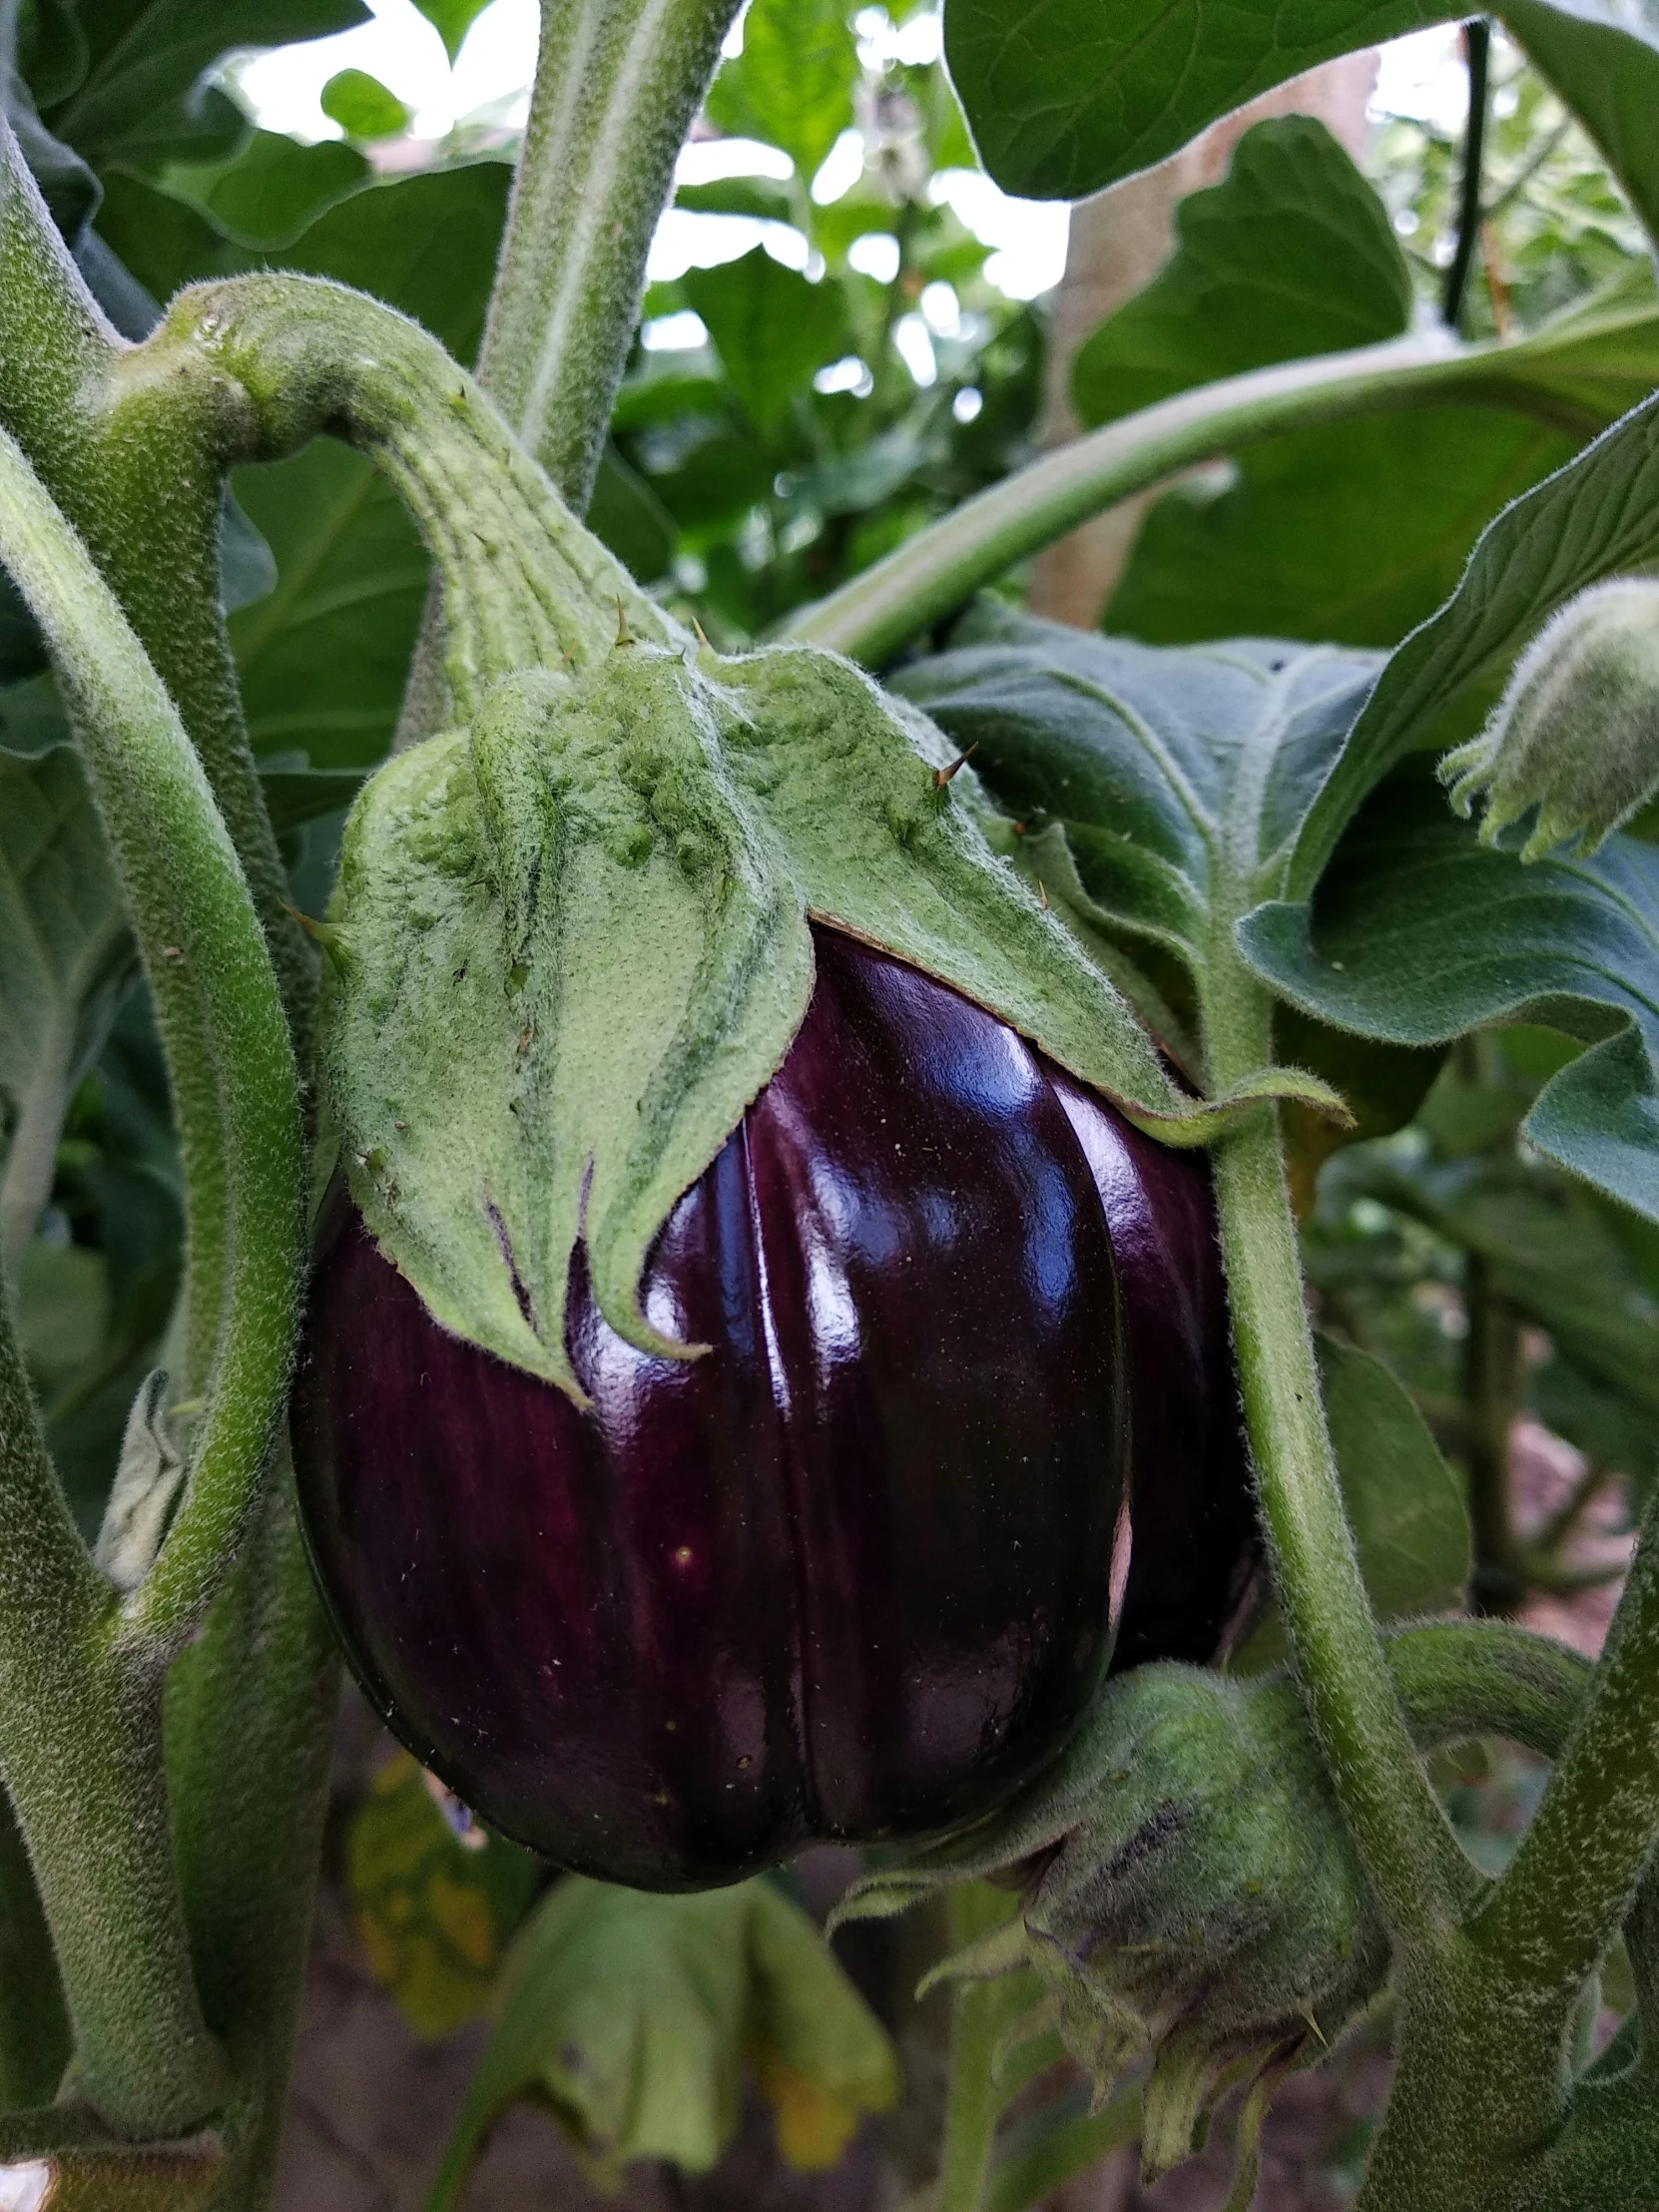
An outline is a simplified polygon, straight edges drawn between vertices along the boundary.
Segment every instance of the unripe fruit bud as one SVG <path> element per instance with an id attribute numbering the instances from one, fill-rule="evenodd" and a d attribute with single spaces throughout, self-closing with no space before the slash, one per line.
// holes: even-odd
<path id="1" fill-rule="evenodd" d="M 1484 800 L 1481 839 L 1493 844 L 1502 830 L 1535 809 L 1536 819 L 1519 856 L 1530 861 L 1563 844 L 1591 853 L 1659 788 L 1659 580 L 1625 579 L 1600 584 L 1576 597 L 1557 613 L 1517 663 L 1502 699 L 1479 737 L 1445 755 L 1438 771 L 1456 811 L 1467 818 L 1476 799 Z"/>
<path id="2" fill-rule="evenodd" d="M 1254 2090 L 1240 2144 L 1248 2161 L 1269 2090 L 1291 2068 L 1327 2046 L 1382 1983 L 1388 1958 L 1382 1930 L 1294 1685 L 1283 1680 L 1256 1687 L 1187 1667 L 1153 1664 L 1112 1682 L 1086 1726 L 1040 1779 L 971 1836 L 929 1847 L 851 1892 L 842 1917 L 894 1912 L 936 1884 L 994 1872 L 1021 1883 L 1019 1916 L 937 1969 L 942 1975 L 971 1977 L 1033 1967 L 1048 1991 L 1045 2003 L 1020 2036 L 1054 2025 L 1103 2100 L 1121 2071 L 1149 2046 L 1154 2057 L 1145 2092 L 1142 2157 L 1149 2180 L 1190 2155 L 1202 2114 L 1240 2083 Z"/>

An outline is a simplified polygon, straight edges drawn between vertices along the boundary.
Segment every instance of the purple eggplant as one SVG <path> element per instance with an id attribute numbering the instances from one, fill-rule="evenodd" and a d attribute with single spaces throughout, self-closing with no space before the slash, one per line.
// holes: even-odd
<path id="1" fill-rule="evenodd" d="M 1086 1710 L 1113 1655 L 1204 1656 L 1214 1646 L 1251 1526 L 1205 1168 L 1146 1140 L 989 1014 L 915 968 L 817 928 L 818 984 L 787 1060 L 660 1232 L 641 1291 L 645 1317 L 668 1337 L 713 1348 L 691 1361 L 643 1354 L 614 1334 L 573 1269 L 568 1348 L 592 1408 L 438 1328 L 336 1186 L 321 1226 L 293 1430 L 301 1509 L 316 1570 L 352 1664 L 373 1702 L 416 1755 L 497 1828 L 562 1865 L 648 1889 L 695 1888 L 735 1880 L 820 1838 L 887 1840 L 952 1830 L 992 1810 L 1054 1754 Z"/>

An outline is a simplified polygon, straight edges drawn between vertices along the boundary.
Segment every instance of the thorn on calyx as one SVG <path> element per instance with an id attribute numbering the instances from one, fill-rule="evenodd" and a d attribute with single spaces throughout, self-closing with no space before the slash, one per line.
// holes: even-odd
<path id="1" fill-rule="evenodd" d="M 346 933 L 339 925 L 315 919 L 305 914 L 285 900 L 280 900 L 281 907 L 307 934 L 313 938 L 330 958 L 337 960 L 343 956 L 346 948 Z"/>
<path id="2" fill-rule="evenodd" d="M 692 621 L 692 626 L 700 646 L 706 653 L 713 650 L 701 623 L 694 614 Z"/>
<path id="3" fill-rule="evenodd" d="M 1049 911 L 1049 901 L 1040 876 L 1037 881 L 1042 910 L 1045 912 Z"/>
<path id="4" fill-rule="evenodd" d="M 628 625 L 622 598 L 619 593 L 616 598 L 618 627 L 615 643 L 618 648 L 632 646 L 638 642 Z"/>
<path id="5" fill-rule="evenodd" d="M 935 790 L 943 790 L 959 772 L 976 749 L 977 741 L 945 766 L 934 770 L 933 783 Z"/>

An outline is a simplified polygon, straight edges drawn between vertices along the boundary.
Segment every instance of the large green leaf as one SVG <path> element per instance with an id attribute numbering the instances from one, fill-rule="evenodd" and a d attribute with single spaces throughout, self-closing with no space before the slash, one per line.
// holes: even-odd
<path id="1" fill-rule="evenodd" d="M 1095 947 L 1117 947 L 1116 979 L 1192 1075 L 1202 1076 L 1193 1010 L 1210 981 L 1218 901 L 1239 895 L 1222 881 L 1224 841 L 1257 882 L 1275 882 L 1305 807 L 1372 682 L 1377 660 L 1370 655 L 1253 640 L 1163 651 L 1007 615 L 986 613 L 975 626 L 984 641 L 917 663 L 894 679 L 973 760 L 973 768 L 1023 832 L 1010 838 L 1010 852 Z"/>
<path id="2" fill-rule="evenodd" d="M 757 426 L 768 433 L 777 427 L 813 371 L 846 351 L 849 336 L 840 286 L 829 281 L 816 284 L 757 247 L 740 259 L 714 268 L 689 271 L 682 281 L 686 298 L 706 324 L 733 385 Z"/>
<path id="3" fill-rule="evenodd" d="M 141 147 L 147 154 L 156 150 L 154 119 L 181 108 L 204 71 L 224 54 L 239 48 L 276 46 L 335 33 L 370 20 L 360 0 L 218 0 L 210 7 L 197 0 L 81 0 L 77 20 L 86 41 L 87 66 L 73 92 L 50 110 L 47 119 L 56 135 L 100 167 Z M 188 135 L 188 118 L 179 112 L 180 135 Z"/>
<path id="4" fill-rule="evenodd" d="M 1305 902 L 1266 904 L 1241 926 L 1240 939 L 1256 970 L 1295 1004 L 1337 1026 L 1401 1043 L 1424 1044 L 1511 1019 L 1544 1021 L 1592 1045 L 1545 1085 L 1522 1125 L 1527 1140 L 1566 1169 L 1654 1221 L 1659 1214 L 1659 850 L 1617 835 L 1591 859 L 1553 859 L 1524 867 L 1512 853 L 1488 848 L 1451 816 L 1436 793 L 1414 780 L 1384 787 L 1362 812 L 1326 874 L 1312 913 Z"/>
<path id="5" fill-rule="evenodd" d="M 0 753 L 0 1098 L 5 1104 L 10 1139 L 0 1186 L 0 1255 L 9 1273 L 17 1267 L 51 1187 L 58 1139 L 69 1097 L 103 1042 L 134 959 L 121 891 L 75 752 L 57 748 L 28 760 Z"/>
<path id="6" fill-rule="evenodd" d="M 1100 325 L 1077 353 L 1072 380 L 1073 406 L 1086 428 L 1128 413 L 1193 386 L 1274 362 L 1380 342 L 1407 328 L 1412 305 L 1411 276 L 1380 198 L 1324 125 L 1307 117 L 1286 117 L 1258 123 L 1239 141 L 1227 179 L 1180 202 L 1175 251 L 1152 280 Z"/>
<path id="7" fill-rule="evenodd" d="M 1534 66 L 1582 122 L 1599 147 L 1650 234 L 1659 237 L 1659 0 L 1505 0 L 1503 14 L 1507 27 L 1521 42 Z"/>
<path id="8" fill-rule="evenodd" d="M 1592 582 L 1640 565 L 1659 551 L 1659 396 L 1637 407 L 1570 462 L 1509 507 L 1485 530 L 1451 599 L 1392 654 L 1302 824 L 1287 880 L 1289 895 L 1306 897 L 1345 828 L 1365 798 L 1470 683 L 1493 667 L 1503 667 L 1560 605 Z"/>
<path id="9" fill-rule="evenodd" d="M 196 203 L 232 241 L 267 253 L 289 246 L 325 209 L 371 182 L 373 174 L 361 153 L 335 140 L 306 145 L 276 133 L 257 130 L 234 161 L 203 167 L 177 167 L 164 180 L 170 190 Z"/>
<path id="10" fill-rule="evenodd" d="M 700 1896 L 656 1896 L 569 1876 L 549 1895 L 515 1946 L 500 2002 L 499 2023 L 471 2081 L 426 2212 L 454 2206 L 485 2133 L 509 2102 L 527 2096 L 554 2115 L 591 2169 L 614 2186 L 627 2162 L 650 2156 L 693 2174 L 711 2169 L 737 2130 L 747 2055 L 777 2111 L 781 2146 L 801 2166 L 832 2164 L 863 2112 L 885 2108 L 897 2094 L 896 2064 L 885 2034 L 811 1923 L 765 1878 Z"/>
<path id="11" fill-rule="evenodd" d="M 725 132 L 754 137 L 781 147 L 795 161 L 800 178 L 809 183 L 840 133 L 853 122 L 852 95 L 859 67 L 848 11 L 842 0 L 753 0 L 743 20 L 743 53 L 720 70 L 708 99 L 709 117 Z"/>
<path id="12" fill-rule="evenodd" d="M 1039 198 L 1078 199 L 1168 157 L 1220 117 L 1322 62 L 1393 39 L 1461 13 L 1441 0 L 1128 0 L 1104 8 L 1095 0 L 1036 0 L 1015 10 L 1003 0 L 947 0 L 944 41 L 950 69 L 987 171 L 1006 191 Z M 1659 21 L 1651 0 L 1525 0 L 1513 11 L 1515 31 L 1549 73 L 1592 131 L 1607 131 L 1615 168 L 1646 180 L 1653 160 L 1648 52 L 1659 47 Z"/>
<path id="13" fill-rule="evenodd" d="M 1456 587 L 1480 530 L 1504 505 L 1571 458 L 1578 441 L 1542 421 L 1489 408 L 1447 406 L 1402 414 L 1381 414 L 1279 438 L 1248 449 L 1221 479 L 1202 477 L 1165 495 L 1147 517 L 1103 618 L 1108 629 L 1160 644 L 1183 643 L 1218 634 L 1286 636 L 1388 648 L 1432 613 Z"/>

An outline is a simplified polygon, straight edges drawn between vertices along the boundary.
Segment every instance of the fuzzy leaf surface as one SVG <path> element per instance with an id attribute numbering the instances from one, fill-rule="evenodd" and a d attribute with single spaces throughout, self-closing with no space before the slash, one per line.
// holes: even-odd
<path id="1" fill-rule="evenodd" d="M 1430 792 L 1408 783 L 1380 792 L 1347 835 L 1314 903 L 1283 901 L 1266 905 L 1242 924 L 1239 938 L 1256 971 L 1293 1003 L 1337 1026 L 1401 1043 L 1439 1042 L 1485 1025 L 1531 1019 L 1561 1029 L 1591 1046 L 1546 1083 L 1521 1127 L 1528 1141 L 1567 1170 L 1653 1221 L 1659 1214 L 1659 850 L 1616 835 L 1592 858 L 1550 859 L 1524 867 L 1512 852 L 1490 849 Z"/>

